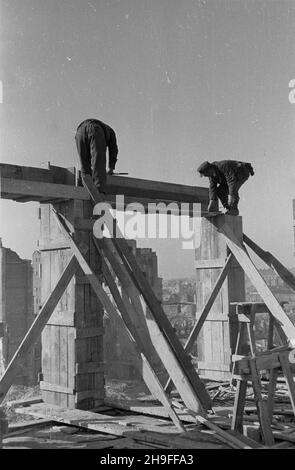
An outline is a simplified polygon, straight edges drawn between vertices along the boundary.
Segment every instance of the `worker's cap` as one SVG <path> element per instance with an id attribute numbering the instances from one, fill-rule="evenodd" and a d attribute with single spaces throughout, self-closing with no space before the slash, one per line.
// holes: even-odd
<path id="1" fill-rule="evenodd" d="M 207 161 L 203 162 L 197 169 L 197 173 L 198 172 L 202 175 L 207 173 L 207 171 L 211 168 L 211 164 Z"/>

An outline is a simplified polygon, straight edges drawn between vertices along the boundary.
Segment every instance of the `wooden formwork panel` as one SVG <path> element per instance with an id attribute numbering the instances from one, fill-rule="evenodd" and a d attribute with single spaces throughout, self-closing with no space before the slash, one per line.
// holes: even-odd
<path id="1" fill-rule="evenodd" d="M 241 301 L 245 300 L 244 272 L 237 262 L 233 259 L 229 272 L 200 332 L 197 342 L 198 348 L 198 367 L 201 374 L 217 380 L 222 380 L 230 377 L 231 365 L 231 357 L 235 343 L 237 331 L 234 323 L 229 321 L 230 303 L 236 301 Z M 225 264 L 229 252 L 226 243 L 210 219 L 203 218 L 201 224 L 200 245 L 196 252 L 196 284 L 197 314 L 201 311 L 212 291 L 215 283 Z M 242 240 L 242 222 L 241 217 L 224 216 L 240 240 Z"/>
<path id="2" fill-rule="evenodd" d="M 81 269 L 77 269 L 76 274 L 70 282 L 45 328 L 42 335 L 42 372 L 40 385 L 44 402 L 70 408 L 90 409 L 100 405 L 104 397 L 103 344 L 103 310 L 101 305 Z M 43 205 L 41 209 L 41 237 L 40 241 L 42 273 L 42 302 L 47 298 L 68 262 L 72 254 L 71 250 L 67 248 L 67 242 L 57 223 L 54 215 L 49 205 Z M 92 209 L 89 202 L 76 201 L 58 204 L 57 208 L 75 228 L 75 219 L 90 218 Z M 86 256 L 88 262 L 95 273 L 99 274 L 101 270 L 101 261 L 92 241 L 92 232 L 88 230 L 75 230 L 75 239 L 89 249 Z"/>

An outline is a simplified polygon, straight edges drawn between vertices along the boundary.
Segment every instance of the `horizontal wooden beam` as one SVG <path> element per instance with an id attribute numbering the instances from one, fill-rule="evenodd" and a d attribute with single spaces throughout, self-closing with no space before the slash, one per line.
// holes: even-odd
<path id="1" fill-rule="evenodd" d="M 62 167 L 51 166 L 47 169 L 32 167 L 28 167 L 13 165 L 2 163 L 0 166 L 0 188 L 1 198 L 15 200 L 21 202 L 33 201 L 46 202 L 51 202 L 55 200 L 73 199 L 88 200 L 89 198 L 88 192 L 82 186 L 75 186 L 73 171 Z M 106 200 L 114 205 L 116 195 L 124 195 L 126 204 L 134 202 L 138 202 L 142 204 L 146 207 L 149 202 L 158 203 L 162 202 L 167 203 L 175 202 L 179 205 L 181 203 L 199 203 L 203 205 L 207 204 L 208 200 L 208 189 L 203 187 L 192 186 L 120 176 L 108 176 L 106 188 Z"/>
<path id="2" fill-rule="evenodd" d="M 12 199 L 21 202 L 28 202 L 28 200 L 43 202 L 50 200 L 61 199 L 65 200 L 68 199 L 72 199 L 89 200 L 89 197 L 84 188 L 68 185 L 53 183 L 7 178 L 1 177 L 0 184 L 1 198 L 6 199 Z M 27 196 L 24 201 L 23 196 Z"/>

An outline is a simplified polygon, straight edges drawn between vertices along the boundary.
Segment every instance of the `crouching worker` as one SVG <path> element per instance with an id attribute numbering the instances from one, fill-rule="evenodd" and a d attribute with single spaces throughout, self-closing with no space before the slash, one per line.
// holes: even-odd
<path id="1" fill-rule="evenodd" d="M 250 175 L 254 176 L 254 171 L 251 164 L 249 163 L 232 160 L 224 160 L 210 163 L 206 161 L 199 166 L 197 170 L 201 177 L 205 176 L 209 178 L 209 201 L 208 211 L 213 212 L 218 211 L 218 198 L 226 210 L 226 215 L 239 215 L 238 205 L 239 201 L 239 189 L 248 179 Z"/>
<path id="2" fill-rule="evenodd" d="M 118 149 L 115 131 L 110 126 L 99 120 L 95 119 L 87 119 L 78 126 L 75 138 L 81 165 L 81 173 L 82 177 L 86 175 L 91 175 L 94 183 L 101 193 L 105 191 L 106 177 L 106 151 L 108 147 L 109 159 L 109 167 L 108 174 L 113 174 L 117 161 Z"/>

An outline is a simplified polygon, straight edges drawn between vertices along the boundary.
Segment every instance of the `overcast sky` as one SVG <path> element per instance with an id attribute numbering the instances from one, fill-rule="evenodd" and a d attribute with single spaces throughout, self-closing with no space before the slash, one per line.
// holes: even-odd
<path id="1" fill-rule="evenodd" d="M 292 200 L 295 194 L 295 105 L 288 101 L 290 79 L 295 78 L 295 4 L 294 0 L 83 0 L 1 0 L 1 78 L 3 85 L 3 103 L 1 107 L 1 162 L 43 167 L 47 161 L 62 166 L 79 165 L 74 142 L 74 132 L 79 122 L 88 117 L 96 117 L 109 123 L 117 132 L 119 148 L 118 171 L 128 171 L 130 176 L 195 185 L 207 185 L 207 180 L 196 177 L 196 167 L 204 160 L 238 159 L 253 162 L 255 176 L 242 188 L 240 208 L 243 217 L 244 231 L 290 266 L 294 266 Z M 22 257 L 31 257 L 38 237 L 37 205 L 1 201 L 1 234 L 4 245 L 16 250 Z M 160 273 L 166 277 L 185 276 L 193 272 L 193 253 L 176 250 L 175 243 L 149 243 L 159 251 Z"/>

